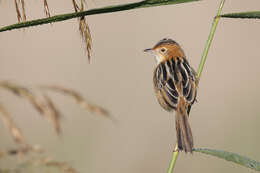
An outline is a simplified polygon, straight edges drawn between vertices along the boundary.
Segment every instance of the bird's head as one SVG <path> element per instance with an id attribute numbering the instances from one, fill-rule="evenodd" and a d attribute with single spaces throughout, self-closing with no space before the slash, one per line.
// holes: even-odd
<path id="1" fill-rule="evenodd" d="M 177 57 L 185 57 L 184 53 L 182 49 L 179 45 L 178 43 L 171 39 L 165 38 L 161 40 L 152 48 L 146 49 L 143 51 L 146 52 L 150 53 L 155 57 L 157 64 L 158 64 L 169 59 Z"/>

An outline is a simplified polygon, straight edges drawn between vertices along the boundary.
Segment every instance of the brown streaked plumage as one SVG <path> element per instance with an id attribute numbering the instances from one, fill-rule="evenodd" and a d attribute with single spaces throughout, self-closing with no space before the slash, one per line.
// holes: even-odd
<path id="1" fill-rule="evenodd" d="M 192 105 L 195 102 L 197 93 L 197 87 L 198 81 L 196 77 L 196 73 L 193 69 L 189 64 L 185 56 L 184 52 L 177 42 L 171 39 L 163 39 L 157 43 L 154 47 L 150 49 L 146 49 L 145 52 L 150 52 L 155 56 L 157 63 L 154 73 L 153 79 L 155 91 L 159 103 L 166 111 L 176 111 L 176 132 L 178 147 L 179 150 L 183 150 L 186 152 L 192 152 L 193 144 L 193 138 L 191 128 L 189 124 L 188 117 L 189 112 Z"/>

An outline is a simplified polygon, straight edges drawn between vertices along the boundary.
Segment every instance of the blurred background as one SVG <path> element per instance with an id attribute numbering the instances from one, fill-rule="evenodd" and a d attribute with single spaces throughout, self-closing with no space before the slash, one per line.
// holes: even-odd
<path id="1" fill-rule="evenodd" d="M 152 75 L 155 64 L 153 57 L 143 53 L 143 49 L 152 47 L 156 42 L 165 37 L 173 38 L 181 44 L 191 65 L 197 69 L 206 40 L 220 1 L 211 0 L 198 2 L 134 10 L 87 17 L 93 40 L 93 55 L 89 65 L 83 43 L 78 30 L 78 23 L 76 19 L 57 23 L 0 33 L 0 80 L 7 80 L 28 86 L 34 86 L 40 84 L 54 84 L 77 90 L 87 99 L 108 109 L 112 115 L 116 117 L 118 123 L 113 122 L 101 116 L 84 111 L 70 99 L 59 94 L 49 93 L 64 115 L 62 119 L 63 135 L 58 138 L 49 123 L 43 120 L 27 101 L 18 98 L 3 90 L 0 91 L 1 98 L 0 102 L 6 106 L 31 144 L 39 144 L 47 150 L 46 154 L 58 160 L 65 161 L 81 172 L 134 173 L 149 172 L 153 173 L 166 172 L 176 142 L 174 115 L 163 110 L 158 104 L 154 94 L 152 79 Z M 225 150 L 238 153 L 259 161 L 260 157 L 259 147 L 260 143 L 259 125 L 260 119 L 259 113 L 260 63 L 259 55 L 260 27 L 260 20 L 221 19 L 217 29 L 199 85 L 198 101 L 192 108 L 190 121 L 193 132 L 196 148 L 208 148 Z M 181 153 L 175 168 L 175 172 L 233 172 L 240 173 L 253 171 L 219 159 L 197 153 L 190 155 Z M 222 13 L 259 10 L 260 0 L 230 0 L 225 3 Z M 18 22 L 13 1 L 0 1 L 0 14 L 1 27 Z M 27 20 L 35 19 L 44 17 L 42 1 L 26 0 L 26 8 Z M 71 1 L 48 1 L 51 15 L 73 12 Z M 8 131 L 2 123 L 0 127 L 0 134 L 1 138 L 0 149 L 16 147 Z M 116 0 L 110 1 L 92 0 L 88 2 L 88 8 L 93 8 L 129 2 Z M 0 168 L 12 166 L 12 161 L 0 160 Z"/>

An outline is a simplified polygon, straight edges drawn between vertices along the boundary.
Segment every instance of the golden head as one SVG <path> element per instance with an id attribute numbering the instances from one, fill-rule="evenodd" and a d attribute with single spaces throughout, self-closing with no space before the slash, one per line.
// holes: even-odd
<path id="1" fill-rule="evenodd" d="M 172 58 L 181 57 L 181 58 L 186 56 L 185 55 L 182 49 L 178 43 L 171 39 L 165 38 L 161 40 L 152 48 L 146 49 L 145 48 L 144 52 L 148 52 L 155 56 L 156 60 L 158 64 L 161 62 L 165 61 Z"/>

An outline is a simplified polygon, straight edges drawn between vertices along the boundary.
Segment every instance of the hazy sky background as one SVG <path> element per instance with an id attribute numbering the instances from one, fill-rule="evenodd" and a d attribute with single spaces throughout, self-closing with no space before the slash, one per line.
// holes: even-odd
<path id="1" fill-rule="evenodd" d="M 84 50 L 84 46 L 78 30 L 78 23 L 76 19 L 52 24 L 34 27 L 23 30 L 16 30 L 0 33 L 0 80 L 7 80 L 31 87 L 41 84 L 54 84 L 78 90 L 87 99 L 108 109 L 118 121 L 118 125 L 101 116 L 84 111 L 69 98 L 55 93 L 49 93 L 64 115 L 62 119 L 63 135 L 60 139 L 56 136 L 53 129 L 48 122 L 42 119 L 29 103 L 5 91 L 0 91 L 1 98 L 0 102 L 6 106 L 24 132 L 30 143 L 39 144 L 47 150 L 47 154 L 58 160 L 68 162 L 82 173 L 86 172 L 97 173 L 101 172 L 112 173 L 139 173 L 148 172 L 153 173 L 166 172 L 176 140 L 174 115 L 163 110 L 158 104 L 153 91 L 152 75 L 155 64 L 153 57 L 143 53 L 143 49 L 151 47 L 162 38 L 169 37 L 181 44 L 191 65 L 197 69 L 206 40 L 220 1 L 210 0 L 198 2 L 134 10 L 87 17 L 93 40 L 93 54 L 90 65 Z M 260 20 L 221 19 L 214 38 L 202 76 L 199 87 L 197 102 L 193 107 L 190 120 L 196 148 L 208 148 L 225 150 L 242 154 L 260 161 L 259 144 L 260 146 L 259 123 L 260 69 L 259 42 Z M 232 172 L 241 173 L 254 171 L 215 158 L 197 153 L 185 155 L 181 153 L 176 165 L 175 172 L 191 172 L 195 173 L 204 172 Z M 227 0 L 223 10 L 223 13 L 259 10 L 260 0 Z M 0 14 L 1 27 L 17 22 L 13 1 L 0 1 Z M 26 0 L 26 11 L 28 20 L 44 17 L 42 1 Z M 51 15 L 73 12 L 71 1 L 49 1 Z M 6 128 L 2 124 L 0 132 L 1 139 L 0 148 L 4 149 L 15 146 Z M 130 1 L 109 1 L 93 0 L 88 3 L 90 8 L 129 2 Z M 0 168 L 12 163 L 0 161 Z"/>

